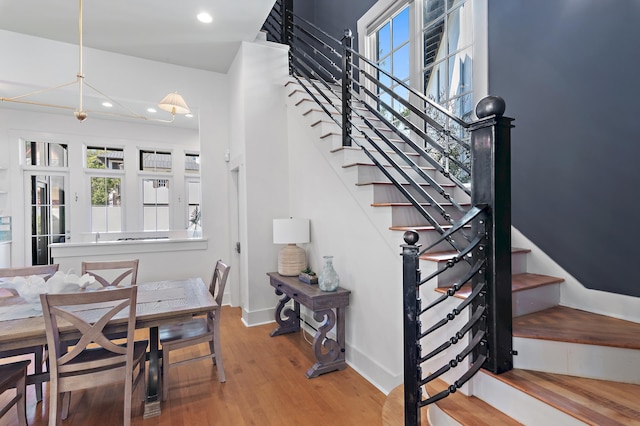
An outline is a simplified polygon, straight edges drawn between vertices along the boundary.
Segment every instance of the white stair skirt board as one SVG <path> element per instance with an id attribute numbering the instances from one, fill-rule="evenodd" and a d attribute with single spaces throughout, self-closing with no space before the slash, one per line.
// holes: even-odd
<path id="1" fill-rule="evenodd" d="M 474 395 L 509 416 L 525 425 L 544 425 L 581 426 L 586 424 L 571 416 L 544 403 L 533 397 L 510 386 L 486 374 L 480 372 L 472 379 L 473 383 Z M 439 426 L 437 423 L 432 426 Z"/>
<path id="2" fill-rule="evenodd" d="M 428 408 L 427 416 L 430 426 L 465 426 L 462 425 L 440 409 L 436 404 L 431 404 Z M 427 407 L 425 407 L 421 409 L 427 409 Z"/>
<path id="3" fill-rule="evenodd" d="M 523 369 L 612 381 L 635 384 L 640 384 L 640 351 L 631 349 L 573 343 L 514 337 L 513 346 L 518 353 L 514 358 L 514 368 Z"/>

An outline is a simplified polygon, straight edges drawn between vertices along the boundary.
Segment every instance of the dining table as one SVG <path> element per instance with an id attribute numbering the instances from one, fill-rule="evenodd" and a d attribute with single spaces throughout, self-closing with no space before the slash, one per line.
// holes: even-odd
<path id="1" fill-rule="evenodd" d="M 161 362 L 162 354 L 159 344 L 159 326 L 184 322 L 214 309 L 216 302 L 201 278 L 184 279 L 150 282 L 138 284 L 136 311 L 136 329 L 149 329 L 149 337 L 146 397 L 143 418 L 149 418 L 161 415 Z M 0 353 L 9 350 L 47 344 L 44 319 L 39 299 L 24 297 L 9 285 L 4 286 L 0 282 Z M 123 312 L 111 320 L 105 330 L 105 334 L 126 332 L 126 313 Z M 30 374 L 27 378 L 27 384 L 41 383 L 49 380 L 49 372 Z M 72 341 L 79 338 L 80 334 L 60 324 L 63 341 Z M 88 310 L 81 314 L 85 316 L 95 315 L 97 318 L 101 313 Z M 100 291 L 93 289 L 75 289 L 75 291 Z"/>

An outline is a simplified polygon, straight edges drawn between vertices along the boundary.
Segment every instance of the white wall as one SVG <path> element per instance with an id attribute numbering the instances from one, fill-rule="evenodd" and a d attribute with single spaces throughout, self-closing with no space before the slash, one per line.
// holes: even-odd
<path id="1" fill-rule="evenodd" d="M 237 232 L 242 249 L 240 257 L 240 294 L 244 322 L 250 325 L 272 321 L 276 298 L 265 273 L 276 270 L 278 246 L 272 243 L 272 219 L 290 216 L 288 186 L 288 164 L 284 83 L 287 77 L 287 50 L 282 46 L 265 42 L 243 43 L 229 72 L 232 86 L 230 106 L 231 111 L 231 167 L 237 174 L 238 195 L 237 204 L 238 217 Z M 236 191 L 236 187 L 230 184 L 230 192 Z M 229 200 L 236 200 L 232 194 Z"/>
<path id="2" fill-rule="evenodd" d="M 246 267 L 240 274 L 242 294 L 243 319 L 249 326 L 273 320 L 277 298 L 265 274 L 277 269 L 277 252 L 282 247 L 272 244 L 272 218 L 309 217 L 311 225 L 311 243 L 303 245 L 314 270 L 320 271 L 323 255 L 333 255 L 335 267 L 341 278 L 341 285 L 352 291 L 350 305 L 347 309 L 347 362 L 383 391 L 389 391 L 401 381 L 403 368 L 402 359 L 402 302 L 400 244 L 391 248 L 383 232 L 367 216 L 364 209 L 372 209 L 351 192 L 358 191 L 355 182 L 345 183 L 343 168 L 327 159 L 330 147 L 310 137 L 310 129 L 302 123 L 299 111 L 289 111 L 285 104 L 287 93 L 284 84 L 287 78 L 287 58 L 282 46 L 256 42 L 243 44 L 230 71 L 231 86 L 231 168 L 237 170 L 240 238 L 244 250 L 241 256 Z M 306 321 L 313 322 L 312 313 L 302 309 Z"/>
<path id="3" fill-rule="evenodd" d="M 135 161 L 136 148 L 153 146 L 168 147 L 179 157 L 184 152 L 201 151 L 202 208 L 203 236 L 209 240 L 208 249 L 195 252 L 191 260 L 195 275 L 209 279 L 216 259 L 229 259 L 228 215 L 226 205 L 228 169 L 223 155 L 228 147 L 229 121 L 227 75 L 166 64 L 84 48 L 84 73 L 88 82 L 110 96 L 124 102 L 129 99 L 133 102 L 147 101 L 154 103 L 168 92 L 179 91 L 199 118 L 199 131 L 170 125 L 153 124 L 135 120 L 122 121 L 110 120 L 90 115 L 85 122 L 79 123 L 70 112 L 64 114 L 52 113 L 53 109 L 32 108 L 28 110 L 15 109 L 15 104 L 3 103 L 0 108 L 0 165 L 9 169 L 0 175 L 0 189 L 9 188 L 9 195 L 0 196 L 0 210 L 14 219 L 14 241 L 12 245 L 12 261 L 15 266 L 25 264 L 25 242 L 15 237 L 25 235 L 23 170 L 19 164 L 20 152 L 19 139 L 36 139 L 67 143 L 74 147 L 89 143 L 112 144 L 125 147 L 125 154 Z M 77 46 L 4 31 L 0 31 L 0 53 L 4 64 L 0 73 L 0 80 L 45 88 L 72 80 L 77 72 Z M 89 191 L 84 185 L 81 150 L 74 149 L 70 157 L 70 195 L 79 194 L 78 206 Z M 89 231 L 87 210 L 74 207 L 75 195 L 70 210 L 72 232 L 79 233 Z M 136 203 L 135 191 L 128 184 L 138 180 L 137 172 L 127 172 L 125 203 Z M 158 275 L 172 268 L 171 262 L 159 260 L 152 266 Z M 136 217 L 127 217 L 128 229 L 137 230 Z M 0 83 L 0 97 L 4 95 Z"/>

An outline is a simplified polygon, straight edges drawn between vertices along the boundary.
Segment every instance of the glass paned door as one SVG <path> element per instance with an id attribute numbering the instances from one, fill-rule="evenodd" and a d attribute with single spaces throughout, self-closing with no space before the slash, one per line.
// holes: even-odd
<path id="1" fill-rule="evenodd" d="M 66 174 L 47 174 L 34 172 L 27 175 L 28 184 L 30 189 L 29 208 L 30 237 L 31 265 L 51 264 L 52 260 L 49 245 L 53 243 L 64 242 L 68 227 L 66 186 L 67 182 Z"/>

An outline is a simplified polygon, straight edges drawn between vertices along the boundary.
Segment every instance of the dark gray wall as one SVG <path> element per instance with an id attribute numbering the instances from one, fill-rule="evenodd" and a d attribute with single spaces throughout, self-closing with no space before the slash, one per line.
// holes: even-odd
<path id="1" fill-rule="evenodd" d="M 637 108 L 640 101 L 640 2 L 628 0 L 489 0 L 489 94 L 503 96 L 507 105 L 506 115 L 515 118 L 512 140 L 512 219 L 515 226 L 587 287 L 640 297 L 640 276 L 636 268 L 636 250 L 640 241 L 640 232 L 636 221 L 640 216 L 640 134 Z"/>
<path id="2" fill-rule="evenodd" d="M 317 26 L 332 36 L 340 40 L 346 28 L 351 29 L 354 36 L 354 45 L 357 49 L 357 20 L 378 0 L 294 0 L 294 7 L 295 13 L 314 23 Z"/>

